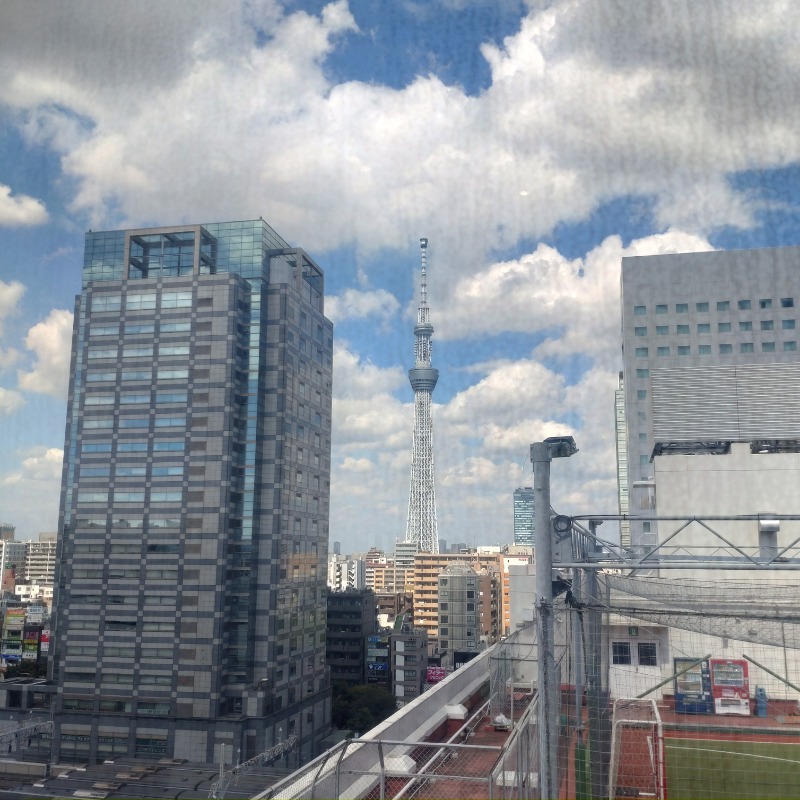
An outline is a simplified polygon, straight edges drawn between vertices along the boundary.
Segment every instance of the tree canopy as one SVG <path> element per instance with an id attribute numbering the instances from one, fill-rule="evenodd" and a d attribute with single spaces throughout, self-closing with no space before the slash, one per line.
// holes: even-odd
<path id="1" fill-rule="evenodd" d="M 333 689 L 332 721 L 335 727 L 341 729 L 350 729 L 362 734 L 369 730 L 393 714 L 397 709 L 395 698 L 388 690 L 380 686 L 366 685 L 349 686 L 335 685 Z"/>

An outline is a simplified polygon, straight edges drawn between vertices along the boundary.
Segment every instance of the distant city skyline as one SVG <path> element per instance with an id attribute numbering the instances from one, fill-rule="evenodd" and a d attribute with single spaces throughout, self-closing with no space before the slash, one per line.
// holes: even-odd
<path id="1" fill-rule="evenodd" d="M 421 234 L 430 237 L 431 296 L 436 298 L 436 363 L 443 366 L 431 410 L 435 430 L 437 533 L 448 541 L 510 541 L 513 534 L 512 490 L 529 481 L 528 445 L 551 435 L 572 434 L 581 452 L 553 472 L 553 508 L 577 513 L 612 512 L 617 506 L 614 423 L 610 408 L 620 369 L 620 265 L 622 256 L 800 244 L 800 109 L 792 99 L 800 79 L 793 8 L 781 2 L 682 3 L 600 3 L 587 0 L 376 3 L 372 0 L 166 3 L 154 15 L 151 2 L 130 0 L 114 15 L 103 2 L 4 3 L 0 43 L 0 343 L 0 519 L 15 525 L 20 539 L 57 528 L 74 296 L 81 290 L 84 232 L 263 216 L 290 243 L 304 246 L 325 271 L 328 316 L 335 322 L 330 534 L 347 551 L 390 550 L 405 535 L 414 411 L 407 378 L 417 303 L 409 273 Z"/>

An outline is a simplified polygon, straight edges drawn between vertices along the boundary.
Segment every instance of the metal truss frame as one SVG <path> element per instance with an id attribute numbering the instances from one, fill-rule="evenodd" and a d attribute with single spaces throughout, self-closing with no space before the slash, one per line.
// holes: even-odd
<path id="1" fill-rule="evenodd" d="M 552 517 L 553 539 L 553 568 L 559 569 L 632 570 L 679 569 L 786 571 L 800 570 L 800 533 L 782 547 L 762 548 L 758 545 L 748 546 L 737 544 L 719 530 L 719 522 L 746 523 L 800 521 L 800 514 L 762 514 L 727 516 L 667 516 L 616 514 L 557 516 Z M 599 523 L 614 522 L 659 522 L 659 544 L 626 547 L 596 534 Z M 714 545 L 705 544 L 699 547 L 686 541 L 696 525 L 710 535 Z M 671 532 L 667 533 L 667 523 L 673 523 Z"/>

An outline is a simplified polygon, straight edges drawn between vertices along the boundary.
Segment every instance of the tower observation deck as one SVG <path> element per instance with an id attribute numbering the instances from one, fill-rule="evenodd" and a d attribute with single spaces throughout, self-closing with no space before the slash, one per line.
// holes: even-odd
<path id="1" fill-rule="evenodd" d="M 432 393 L 438 381 L 438 370 L 431 366 L 433 326 L 430 322 L 430 310 L 427 304 L 427 266 L 426 255 L 428 240 L 424 237 L 420 240 L 421 260 L 421 292 L 416 324 L 414 328 L 415 342 L 415 365 L 409 372 L 409 378 L 415 399 L 415 409 L 409 503 L 407 521 L 406 540 L 416 542 L 418 551 L 438 553 L 438 538 L 435 497 L 432 419 L 431 414 Z"/>

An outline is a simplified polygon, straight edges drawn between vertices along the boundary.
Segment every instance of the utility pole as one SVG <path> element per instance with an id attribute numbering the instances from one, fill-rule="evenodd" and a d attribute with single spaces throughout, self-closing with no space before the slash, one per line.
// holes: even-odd
<path id="1" fill-rule="evenodd" d="M 557 767 L 560 706 L 560 688 L 556 673 L 554 649 L 553 599 L 553 535 L 550 516 L 550 463 L 552 458 L 569 457 L 578 451 L 574 439 L 570 437 L 552 437 L 530 445 L 530 454 L 534 475 L 534 509 L 536 537 L 536 617 L 538 648 L 538 667 L 537 690 L 539 742 L 539 798 L 557 798 L 559 794 Z"/>

